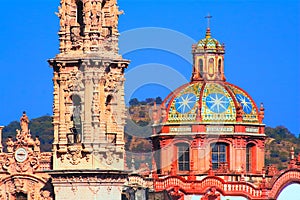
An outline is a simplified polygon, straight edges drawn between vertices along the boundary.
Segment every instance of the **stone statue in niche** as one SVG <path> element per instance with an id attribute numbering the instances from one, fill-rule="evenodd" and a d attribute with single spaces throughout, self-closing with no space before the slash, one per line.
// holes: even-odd
<path id="1" fill-rule="evenodd" d="M 28 128 L 29 120 L 27 116 L 25 111 L 24 110 L 22 117 L 21 116 L 20 121 L 21 131 L 25 133 L 28 133 Z"/>
<path id="2" fill-rule="evenodd" d="M 7 151 L 8 153 L 12 153 L 13 152 L 14 144 L 14 143 L 11 137 L 9 137 L 6 142 L 7 147 Z"/>
<path id="3" fill-rule="evenodd" d="M 85 27 L 87 31 L 90 31 L 91 21 L 91 6 L 90 2 L 89 2 L 85 3 L 85 4 L 83 12 Z"/>
<path id="4" fill-rule="evenodd" d="M 29 132 L 25 135 L 24 135 L 22 143 L 26 145 L 34 146 L 35 143 L 31 136 L 31 135 Z"/>
<path id="5" fill-rule="evenodd" d="M 118 35 L 118 23 L 119 15 L 125 14 L 124 13 L 124 11 L 123 10 L 119 11 L 119 7 L 118 6 L 114 6 L 113 8 L 112 17 L 112 28 L 113 26 L 112 34 L 114 35 Z"/>
<path id="6" fill-rule="evenodd" d="M 80 35 L 80 28 L 79 26 L 75 26 L 71 28 L 71 37 L 72 47 L 74 50 L 78 50 L 82 45 L 82 39 Z"/>
<path id="7" fill-rule="evenodd" d="M 73 128 L 71 130 L 74 136 L 73 142 L 76 143 L 80 143 L 81 141 L 81 130 L 82 132 L 81 123 L 82 125 L 81 118 L 81 100 L 79 96 L 78 95 L 74 95 L 72 96 L 73 106 L 73 114 L 71 118 L 71 120 L 73 123 Z"/>
<path id="8" fill-rule="evenodd" d="M 99 46 L 98 46 L 100 34 L 96 33 L 90 33 L 90 37 L 89 46 L 90 51 L 97 51 L 99 50 Z"/>
<path id="9" fill-rule="evenodd" d="M 66 26 L 67 24 L 66 18 L 65 16 L 64 9 L 62 9 L 66 6 L 61 7 L 60 5 L 58 8 L 58 12 L 55 12 L 55 13 L 58 17 L 60 20 L 60 27 L 62 28 Z"/>
<path id="10" fill-rule="evenodd" d="M 91 25 L 96 26 L 97 26 L 99 21 L 101 17 L 101 13 L 97 10 L 97 2 L 94 2 L 92 6 L 91 15 L 92 13 L 91 19 L 92 17 L 91 21 Z"/>

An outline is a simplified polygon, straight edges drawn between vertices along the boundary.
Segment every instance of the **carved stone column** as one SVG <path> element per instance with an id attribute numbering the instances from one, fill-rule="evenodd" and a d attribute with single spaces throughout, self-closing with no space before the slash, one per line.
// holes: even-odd
<path id="1" fill-rule="evenodd" d="M 84 111 L 83 130 L 83 143 L 86 144 L 90 144 L 92 141 L 91 129 L 92 117 L 92 112 L 93 87 L 92 83 L 91 74 L 87 72 L 85 72 L 84 85 L 84 97 L 85 101 L 84 102 Z"/>
<path id="2" fill-rule="evenodd" d="M 62 78 L 58 81 L 60 82 L 59 93 L 59 122 L 60 120 L 59 131 L 58 140 L 61 150 L 64 150 L 64 147 L 60 145 L 64 145 L 67 144 L 66 130 L 65 117 L 65 102 L 64 93 L 64 89 L 66 85 L 66 80 L 63 79 L 65 78 Z"/>

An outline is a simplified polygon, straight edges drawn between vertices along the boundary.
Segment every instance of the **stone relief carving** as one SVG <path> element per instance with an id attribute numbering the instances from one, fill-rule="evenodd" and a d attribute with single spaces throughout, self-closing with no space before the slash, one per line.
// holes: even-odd
<path id="1" fill-rule="evenodd" d="M 119 34 L 118 29 L 118 17 L 125 12 L 120 11 L 115 1 L 106 1 L 94 0 L 92 1 L 83 1 L 82 14 L 83 20 L 83 24 L 78 24 L 77 13 L 77 7 L 74 1 L 67 1 L 61 2 L 61 4 L 58 8 L 58 12 L 55 13 L 60 20 L 60 26 L 61 28 L 59 33 L 60 39 L 60 47 L 61 53 L 76 52 L 84 53 L 90 51 L 97 51 L 102 54 L 106 54 L 108 56 L 117 56 L 118 52 L 118 38 Z M 79 32 L 76 28 L 73 28 L 74 26 L 79 28 Z M 107 52 L 102 52 L 104 48 Z M 79 37 L 83 35 L 86 37 Z M 113 53 L 108 53 L 110 51 Z M 109 39 L 109 41 L 105 40 Z"/>
<path id="2" fill-rule="evenodd" d="M 69 146 L 68 148 L 68 152 L 67 156 L 66 156 L 68 160 L 69 160 L 71 164 L 75 165 L 79 164 L 83 156 L 82 155 L 81 147 L 77 146 Z"/>
<path id="3" fill-rule="evenodd" d="M 88 187 L 91 192 L 95 195 L 98 193 L 101 188 L 102 187 L 96 186 L 93 187 L 89 185 Z"/>
<path id="4" fill-rule="evenodd" d="M 40 142 L 39 137 L 36 137 L 34 143 L 34 152 L 38 154 L 39 152 L 40 154 Z"/>
<path id="5" fill-rule="evenodd" d="M 12 153 L 14 149 L 14 143 L 12 139 L 13 138 L 8 138 L 6 142 L 7 147 L 7 151 L 8 153 Z"/>
<path id="6" fill-rule="evenodd" d="M 71 28 L 71 36 L 72 48 L 73 50 L 77 50 L 82 48 L 83 40 L 82 42 L 82 37 L 80 35 L 80 28 L 79 26 L 75 26 Z"/>
<path id="7" fill-rule="evenodd" d="M 99 22 L 101 18 L 101 11 L 98 10 L 98 2 L 93 1 L 91 7 L 92 7 L 91 12 L 91 25 L 97 27 Z"/>
<path id="8" fill-rule="evenodd" d="M 4 155 L 2 158 L 1 162 L 0 163 L 2 167 L 4 170 L 8 170 L 8 169 L 13 162 L 13 160 L 12 156 Z"/>
<path id="9" fill-rule="evenodd" d="M 8 179 L 0 190 L 0 199 L 3 200 L 11 199 L 15 199 L 17 193 L 21 193 L 26 194 L 28 199 L 32 200 L 36 199 L 47 200 L 51 200 L 53 199 L 53 195 L 51 190 L 44 189 L 40 189 L 44 186 L 44 183 L 37 180 L 31 180 L 27 178 L 29 177 L 23 176 L 25 177 L 20 177 L 16 178 L 12 177 L 11 179 Z"/>
<path id="10" fill-rule="evenodd" d="M 113 153 L 109 151 L 107 152 L 106 153 L 106 164 L 111 165 L 112 164 L 114 159 L 113 154 Z"/>
<path id="11" fill-rule="evenodd" d="M 40 165 L 39 160 L 41 155 L 40 150 L 40 142 L 37 136 L 35 140 L 32 139 L 28 125 L 29 121 L 27 117 L 25 111 L 20 120 L 20 125 L 22 130 L 16 130 L 16 141 L 9 137 L 6 143 L 7 145 L 7 150 L 8 154 L 0 154 L 0 164 L 1 168 L 11 174 L 14 173 L 32 173 L 33 171 L 38 169 Z"/>
<path id="12" fill-rule="evenodd" d="M 13 188 L 14 192 L 15 193 L 26 192 L 26 189 L 24 188 L 24 184 L 23 180 L 19 179 L 14 179 L 14 184 L 13 182 L 14 187 L 13 185 L 14 189 Z"/>
<path id="13" fill-rule="evenodd" d="M 50 191 L 44 190 L 40 192 L 41 199 L 44 200 L 52 200 L 51 193 Z"/>

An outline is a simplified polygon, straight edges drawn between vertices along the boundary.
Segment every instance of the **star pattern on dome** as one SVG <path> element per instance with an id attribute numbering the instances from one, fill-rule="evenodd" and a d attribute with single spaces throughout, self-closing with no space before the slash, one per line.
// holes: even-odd
<path id="1" fill-rule="evenodd" d="M 222 113 L 228 109 L 230 102 L 228 98 L 224 95 L 219 93 L 210 93 L 206 98 L 206 104 L 211 111 L 217 113 Z"/>
<path id="2" fill-rule="evenodd" d="M 238 101 L 242 106 L 243 111 L 247 114 L 250 114 L 252 110 L 252 105 L 250 99 L 245 96 L 241 94 L 236 94 L 236 97 Z"/>
<path id="3" fill-rule="evenodd" d="M 186 113 L 190 111 L 194 106 L 196 102 L 196 98 L 195 94 L 189 93 L 188 94 L 184 94 L 177 98 L 175 102 L 175 106 L 177 111 L 183 114 L 184 113 Z"/>

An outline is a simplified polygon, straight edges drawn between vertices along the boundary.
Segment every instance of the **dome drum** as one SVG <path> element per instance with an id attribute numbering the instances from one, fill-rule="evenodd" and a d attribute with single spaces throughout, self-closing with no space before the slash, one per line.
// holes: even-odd
<path id="1" fill-rule="evenodd" d="M 207 135 L 233 135 L 231 134 L 238 135 L 260 136 L 264 135 L 264 125 L 249 125 L 227 124 L 176 124 L 170 125 L 172 124 L 156 124 L 153 128 L 155 129 L 156 135 L 153 135 L 153 137 L 160 135 L 175 135 L 182 134 L 187 136 L 188 135 L 196 135 L 200 134 Z"/>

